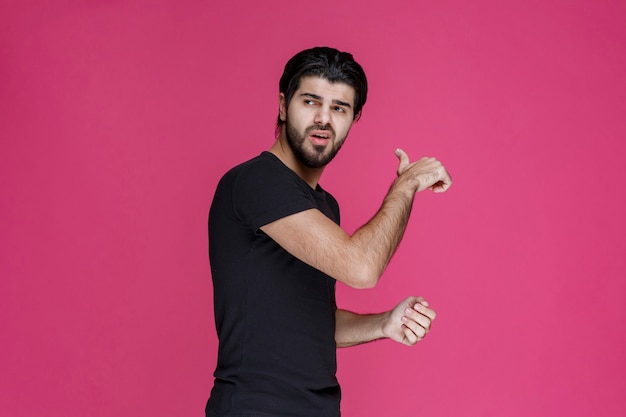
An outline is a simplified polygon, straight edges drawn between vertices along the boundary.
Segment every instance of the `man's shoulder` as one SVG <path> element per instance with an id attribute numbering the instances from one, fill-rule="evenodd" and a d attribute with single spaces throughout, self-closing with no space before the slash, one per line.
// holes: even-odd
<path id="1" fill-rule="evenodd" d="M 284 182 L 299 182 L 297 176 L 288 168 L 275 156 L 269 152 L 265 151 L 259 155 L 237 165 L 225 173 L 220 182 L 235 186 L 238 184 L 246 184 L 253 187 L 271 187 L 272 184 L 276 184 Z"/>
<path id="2" fill-rule="evenodd" d="M 233 167 L 224 174 L 224 177 L 230 176 L 251 175 L 259 175 L 265 172 L 272 171 L 280 168 L 272 158 L 276 158 L 270 153 L 265 151 L 260 154 L 252 158 Z"/>

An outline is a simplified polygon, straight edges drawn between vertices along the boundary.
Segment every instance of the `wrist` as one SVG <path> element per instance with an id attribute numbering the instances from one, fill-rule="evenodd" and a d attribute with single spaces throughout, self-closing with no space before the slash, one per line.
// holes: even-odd
<path id="1" fill-rule="evenodd" d="M 394 181 L 391 188 L 390 193 L 391 195 L 392 193 L 401 195 L 408 199 L 412 200 L 415 194 L 418 191 L 420 184 L 419 180 L 410 181 L 406 178 L 401 176 Z"/>
<path id="2" fill-rule="evenodd" d="M 391 334 L 389 333 L 390 329 L 391 315 L 392 311 L 388 311 L 380 314 L 380 333 L 381 337 L 379 338 L 390 338 Z"/>

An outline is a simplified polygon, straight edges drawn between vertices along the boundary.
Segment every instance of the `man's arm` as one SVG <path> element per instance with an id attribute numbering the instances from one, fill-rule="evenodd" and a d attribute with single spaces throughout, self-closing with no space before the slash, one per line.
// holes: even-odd
<path id="1" fill-rule="evenodd" d="M 393 310 L 383 313 L 362 315 L 339 309 L 336 313 L 336 324 L 335 339 L 337 347 L 348 347 L 384 338 L 389 338 L 397 342 L 407 345 L 413 345 L 425 337 L 429 330 L 432 322 L 437 314 L 429 307 L 427 302 L 422 297 L 409 297 L 396 306 Z"/>
<path id="2" fill-rule="evenodd" d="M 396 154 L 400 160 L 397 177 L 375 216 L 351 236 L 316 209 L 307 210 L 280 219 L 261 227 L 262 231 L 295 257 L 334 278 L 352 287 L 359 288 L 370 288 L 375 286 L 400 242 L 407 225 L 415 193 L 428 189 L 438 192 L 445 192 L 451 186 L 451 178 L 441 163 L 434 158 L 423 158 L 413 163 L 409 162 L 408 156 L 401 150 L 397 150 Z"/>

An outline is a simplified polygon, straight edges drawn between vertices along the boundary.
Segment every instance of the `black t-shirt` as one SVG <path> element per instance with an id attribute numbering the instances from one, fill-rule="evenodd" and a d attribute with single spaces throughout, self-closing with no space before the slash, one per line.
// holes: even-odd
<path id="1" fill-rule="evenodd" d="M 214 290 L 215 321 L 219 340 L 218 358 L 213 389 L 207 405 L 207 416 L 298 416 L 339 417 L 340 389 L 336 378 L 335 311 L 335 280 L 292 256 L 260 230 L 262 226 L 289 215 L 316 208 L 339 225 L 339 208 L 335 199 L 319 187 L 315 191 L 271 153 L 265 151 L 257 157 L 230 170 L 219 182 L 209 214 L 209 253 Z"/>

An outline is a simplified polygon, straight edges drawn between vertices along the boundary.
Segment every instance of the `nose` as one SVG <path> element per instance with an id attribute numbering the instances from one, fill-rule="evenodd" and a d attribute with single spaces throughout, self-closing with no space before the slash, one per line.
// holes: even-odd
<path id="1" fill-rule="evenodd" d="M 330 120 L 330 109 L 326 106 L 320 106 L 317 111 L 315 115 L 315 118 L 314 123 L 324 125 L 328 124 Z"/>

